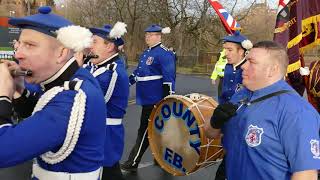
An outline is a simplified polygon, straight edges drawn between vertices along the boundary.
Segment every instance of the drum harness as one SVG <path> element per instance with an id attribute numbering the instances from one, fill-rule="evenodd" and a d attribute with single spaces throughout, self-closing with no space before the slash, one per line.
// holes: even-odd
<path id="1" fill-rule="evenodd" d="M 249 101 L 248 98 L 247 98 L 240 100 L 240 104 L 241 103 L 237 110 L 237 111 L 244 105 L 250 106 L 250 105 L 263 101 L 272 97 L 277 96 L 281 94 L 290 93 L 295 93 L 294 91 L 288 90 L 279 90 L 281 91 L 277 91 L 266 95 L 256 99 L 252 101 Z"/>

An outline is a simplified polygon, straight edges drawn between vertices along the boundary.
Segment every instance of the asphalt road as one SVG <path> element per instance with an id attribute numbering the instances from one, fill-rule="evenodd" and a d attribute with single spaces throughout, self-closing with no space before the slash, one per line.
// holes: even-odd
<path id="1" fill-rule="evenodd" d="M 188 176 L 180 177 L 176 177 L 169 174 L 157 166 L 153 165 L 153 159 L 151 154 L 148 149 L 144 156 L 140 165 L 137 173 L 124 173 L 125 179 L 130 180 L 193 180 L 191 179 L 198 180 L 213 180 L 215 172 L 217 168 L 217 164 L 211 166 L 207 168 L 203 168 L 195 173 Z M 205 94 L 212 97 L 216 97 L 216 89 L 211 83 L 209 77 L 204 77 L 189 75 L 182 75 L 178 74 L 177 77 L 176 90 L 176 94 L 183 95 L 193 93 L 198 93 Z M 129 106 L 127 110 L 127 113 L 124 119 L 124 123 L 126 130 L 126 138 L 125 151 L 123 156 L 122 161 L 126 160 L 129 153 L 130 149 L 133 145 L 135 141 L 138 127 L 141 110 L 140 106 L 135 105 L 134 101 L 135 97 L 135 87 L 133 86 L 130 90 L 130 97 Z M 23 180 L 30 179 L 31 173 L 31 162 L 27 162 L 20 165 L 14 167 L 8 168 L 0 169 L 0 180 Z"/>

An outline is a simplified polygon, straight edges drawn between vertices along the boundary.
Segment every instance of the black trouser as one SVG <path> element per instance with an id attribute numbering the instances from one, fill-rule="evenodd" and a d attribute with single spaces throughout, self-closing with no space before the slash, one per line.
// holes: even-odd
<path id="1" fill-rule="evenodd" d="M 142 157 L 149 145 L 147 129 L 148 125 L 148 120 L 154 106 L 155 105 L 145 105 L 143 106 L 142 107 L 142 111 L 140 119 L 140 126 L 138 130 L 138 134 L 135 145 L 134 146 L 131 151 L 129 156 L 127 162 L 130 162 L 132 166 L 135 166 L 140 163 Z"/>
<path id="2" fill-rule="evenodd" d="M 119 162 L 115 163 L 112 167 L 103 167 L 102 180 L 124 180 L 120 167 Z"/>
<path id="3" fill-rule="evenodd" d="M 219 167 L 218 168 L 217 172 L 216 173 L 215 180 L 225 180 L 226 178 L 226 174 L 225 170 L 226 172 L 225 165 L 225 157 L 224 157 Z"/>
<path id="4" fill-rule="evenodd" d="M 219 77 L 221 78 L 217 78 L 219 79 L 218 84 L 218 90 L 217 88 L 218 93 L 218 97 L 219 97 L 221 96 L 222 88 L 223 81 L 223 77 Z"/>

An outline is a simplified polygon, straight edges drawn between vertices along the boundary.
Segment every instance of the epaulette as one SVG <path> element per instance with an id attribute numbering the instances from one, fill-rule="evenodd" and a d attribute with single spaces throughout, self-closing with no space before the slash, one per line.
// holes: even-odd
<path id="1" fill-rule="evenodd" d="M 117 66 L 118 65 L 114 62 L 112 63 L 107 65 L 106 68 L 108 70 L 115 71 Z"/>
<path id="2" fill-rule="evenodd" d="M 74 90 L 78 91 L 80 88 L 83 82 L 83 80 L 75 79 L 71 81 L 65 81 L 63 86 L 65 90 Z"/>
<path id="3" fill-rule="evenodd" d="M 159 46 L 166 51 L 169 51 L 169 49 L 165 46 L 162 44 Z"/>

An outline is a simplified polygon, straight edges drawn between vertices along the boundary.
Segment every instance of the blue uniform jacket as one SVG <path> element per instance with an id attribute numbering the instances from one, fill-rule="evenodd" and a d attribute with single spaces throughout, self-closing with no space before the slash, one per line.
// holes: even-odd
<path id="1" fill-rule="evenodd" d="M 104 166 L 110 167 L 120 160 L 123 152 L 124 146 L 124 127 L 122 123 L 118 124 L 119 123 L 114 124 L 113 121 L 119 121 L 124 117 L 128 103 L 129 93 L 129 81 L 128 77 L 123 60 L 116 53 L 115 55 L 97 65 L 93 65 L 90 63 L 84 66 L 96 77 L 105 96 L 105 100 L 107 111 L 106 128 L 107 126 L 105 145 L 105 151 Z"/>
<path id="2" fill-rule="evenodd" d="M 25 161 L 38 157 L 37 161 L 40 167 L 47 170 L 57 172 L 68 172 L 73 173 L 88 172 L 96 170 L 102 166 L 104 150 L 105 122 L 105 111 L 103 97 L 98 83 L 88 71 L 82 68 L 79 69 L 74 57 L 56 74 L 62 73 L 58 78 L 52 79 L 42 86 L 44 93 L 41 98 L 46 97 L 49 91 L 58 87 L 64 87 L 62 91 L 56 94 L 44 107 L 17 125 L 13 125 L 10 123 L 3 123 L 0 127 L 0 168 L 16 165 Z M 83 119 L 78 139 L 72 151 L 66 158 L 59 162 L 51 164 L 43 160 L 43 154 L 50 151 L 57 152 L 61 147 L 66 137 L 68 126 L 73 104 L 75 100 L 75 96 L 80 94 L 81 89 L 86 96 L 85 105 L 83 102 L 78 105 L 84 105 L 84 114 L 81 116 L 81 108 L 79 111 L 80 115 Z M 28 100 L 32 95 L 28 94 L 28 97 L 24 96 L 16 100 L 15 105 L 28 106 Z M 1 105 L 1 109 L 5 108 Z"/>
<path id="3" fill-rule="evenodd" d="M 150 105 L 155 104 L 161 100 L 164 96 L 162 86 L 164 84 L 169 85 L 170 89 L 170 95 L 175 91 L 175 63 L 176 59 L 174 54 L 160 43 L 145 50 L 141 55 L 139 59 L 139 63 L 136 69 L 130 77 L 130 83 L 132 86 L 136 81 L 136 103 L 140 105 Z"/>
<path id="4" fill-rule="evenodd" d="M 278 95 L 251 105 L 243 105 L 237 110 L 237 115 L 229 120 L 223 127 L 223 144 L 227 153 L 226 158 L 227 180 L 246 180 L 250 179 L 273 180 L 289 180 L 292 174 L 295 172 L 314 169 L 320 169 L 319 133 L 320 123 L 320 119 L 319 115 L 311 105 L 306 100 L 300 97 L 285 81 L 281 80 L 272 85 L 254 92 L 244 89 L 233 96 L 231 102 L 236 103 L 243 99 L 247 99 L 251 101 L 277 91 L 284 90 L 289 90 L 292 92 Z"/>
<path id="5" fill-rule="evenodd" d="M 241 65 L 244 64 L 245 61 L 241 61 L 239 65 L 233 66 L 232 64 L 228 64 L 225 66 L 224 77 L 222 87 L 221 94 L 218 98 L 219 104 L 222 104 L 228 101 L 230 101 L 231 98 L 234 93 L 242 89 L 242 72 Z"/>

